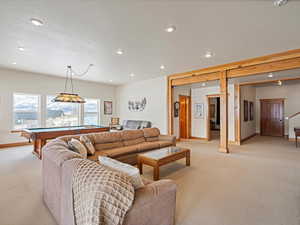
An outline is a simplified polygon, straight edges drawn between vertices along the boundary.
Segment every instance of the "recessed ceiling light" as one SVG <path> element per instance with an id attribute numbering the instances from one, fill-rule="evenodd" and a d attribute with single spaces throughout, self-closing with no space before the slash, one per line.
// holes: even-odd
<path id="1" fill-rule="evenodd" d="M 121 49 L 119 49 L 115 52 L 119 55 L 123 55 L 124 53 L 125 52 Z"/>
<path id="2" fill-rule="evenodd" d="M 162 64 L 160 67 L 161 70 L 164 70 L 165 68 L 164 64 L 163 66 Z"/>
<path id="3" fill-rule="evenodd" d="M 272 78 L 274 76 L 273 73 L 269 73 L 268 76 L 270 78 Z"/>
<path id="4" fill-rule="evenodd" d="M 109 80 L 109 82 L 113 82 L 113 80 Z"/>
<path id="5" fill-rule="evenodd" d="M 288 0 L 275 0 L 273 4 L 275 5 L 273 6 L 279 7 L 284 5 L 287 4 Z"/>
<path id="6" fill-rule="evenodd" d="M 207 51 L 204 56 L 206 58 L 211 58 L 215 55 L 210 51 Z"/>
<path id="7" fill-rule="evenodd" d="M 30 20 L 33 25 L 38 26 L 43 26 L 44 25 L 43 21 L 40 20 L 35 18 L 31 18 Z"/>
<path id="8" fill-rule="evenodd" d="M 134 77 L 136 75 L 132 73 L 131 72 L 130 77 Z"/>
<path id="9" fill-rule="evenodd" d="M 18 49 L 20 51 L 25 51 L 25 48 L 21 46 L 19 46 Z"/>
<path id="10" fill-rule="evenodd" d="M 280 79 L 278 82 L 279 87 L 280 86 L 282 85 L 282 81 Z"/>
<path id="11" fill-rule="evenodd" d="M 203 88 L 205 85 L 206 87 L 206 83 L 202 83 Z"/>
<path id="12" fill-rule="evenodd" d="M 176 29 L 176 27 L 174 26 L 170 26 L 166 28 L 165 31 L 169 33 L 171 33 L 175 31 Z"/>
<path id="13" fill-rule="evenodd" d="M 16 62 L 12 62 L 13 66 L 14 65 L 18 64 Z"/>

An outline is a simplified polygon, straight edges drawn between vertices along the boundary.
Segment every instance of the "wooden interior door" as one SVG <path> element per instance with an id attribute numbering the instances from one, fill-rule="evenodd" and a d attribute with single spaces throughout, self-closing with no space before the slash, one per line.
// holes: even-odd
<path id="1" fill-rule="evenodd" d="M 261 108 L 260 106 L 261 115 L 260 119 L 261 129 L 261 135 L 268 136 L 284 136 L 284 99 L 262 99 L 261 101 L 260 99 Z"/>
<path id="2" fill-rule="evenodd" d="M 180 95 L 179 98 L 180 107 L 179 112 L 179 126 L 180 138 L 186 139 L 190 138 L 190 134 L 191 108 L 191 97 L 189 96 L 184 96 Z"/>

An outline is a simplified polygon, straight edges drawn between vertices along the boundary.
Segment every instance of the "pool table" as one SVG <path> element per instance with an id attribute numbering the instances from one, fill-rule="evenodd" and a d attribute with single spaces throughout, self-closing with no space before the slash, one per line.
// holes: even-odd
<path id="1" fill-rule="evenodd" d="M 76 126 L 64 127 L 42 128 L 37 128 L 23 129 L 21 134 L 22 136 L 32 140 L 33 142 L 34 148 L 33 153 L 40 159 L 42 159 L 42 148 L 46 143 L 47 140 L 56 138 L 60 136 L 69 135 L 81 134 L 88 133 L 102 132 L 109 131 L 109 127 L 101 126 L 87 125 L 89 126 Z"/>

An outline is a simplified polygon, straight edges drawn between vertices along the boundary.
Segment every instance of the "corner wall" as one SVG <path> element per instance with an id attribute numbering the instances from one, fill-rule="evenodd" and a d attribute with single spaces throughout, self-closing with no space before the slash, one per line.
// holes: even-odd
<path id="1" fill-rule="evenodd" d="M 160 77 L 152 79 L 140 81 L 134 83 L 118 86 L 116 93 L 116 96 L 118 100 L 117 109 L 117 115 L 119 116 L 121 121 L 130 119 L 135 120 L 146 120 L 152 122 L 153 127 L 158 127 L 163 135 L 167 133 L 167 77 Z M 147 101 L 146 107 L 144 111 L 138 112 L 133 112 L 128 109 L 128 100 L 140 101 L 145 97 Z"/>

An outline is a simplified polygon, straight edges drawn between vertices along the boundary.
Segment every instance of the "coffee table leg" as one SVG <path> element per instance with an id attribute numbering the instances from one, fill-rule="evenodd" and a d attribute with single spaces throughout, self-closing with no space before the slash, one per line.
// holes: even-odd
<path id="1" fill-rule="evenodd" d="M 141 175 L 142 173 L 143 175 L 143 166 L 142 162 L 138 161 L 138 167 Z"/>
<path id="2" fill-rule="evenodd" d="M 154 180 L 155 181 L 159 180 L 159 166 L 158 165 L 154 167 L 153 181 Z"/>
<path id="3" fill-rule="evenodd" d="M 186 166 L 190 166 L 190 151 L 187 151 L 186 154 Z"/>

